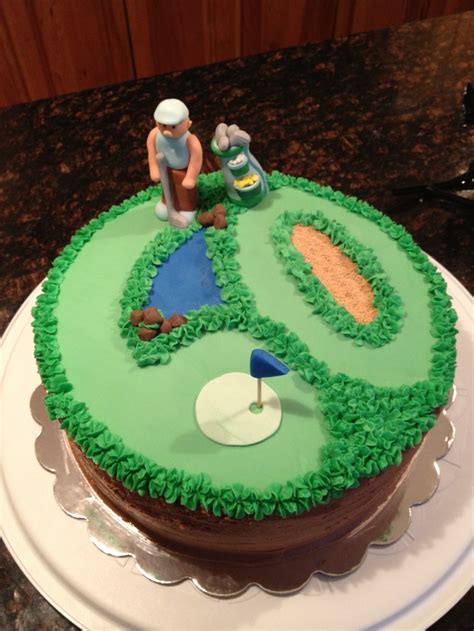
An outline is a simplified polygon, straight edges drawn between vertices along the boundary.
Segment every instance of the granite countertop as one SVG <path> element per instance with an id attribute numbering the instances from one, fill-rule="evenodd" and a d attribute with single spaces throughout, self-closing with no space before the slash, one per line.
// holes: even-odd
<path id="1" fill-rule="evenodd" d="M 441 201 L 412 201 L 404 205 L 391 194 L 392 187 L 445 180 L 461 173 L 474 158 L 474 126 L 464 126 L 461 109 L 462 90 L 466 82 L 474 80 L 474 11 L 457 15 L 280 51 L 7 108 L 0 111 L 0 198 L 2 242 L 2 272 L 0 278 L 0 332 L 4 329 L 25 298 L 45 276 L 52 261 L 77 229 L 102 211 L 149 185 L 145 142 L 157 101 L 172 96 L 185 100 L 192 114 L 193 130 L 206 146 L 218 121 L 235 122 L 253 134 L 252 150 L 267 171 L 275 169 L 314 180 L 369 201 L 406 227 L 423 249 L 450 270 L 472 293 L 474 286 L 472 210 Z M 46 603 L 19 571 L 2 543 L 0 547 L 0 628 L 59 629 L 74 628 Z M 432 629 L 472 629 L 473 590 Z M 208 148 L 205 155 L 205 172 L 217 168 Z"/>

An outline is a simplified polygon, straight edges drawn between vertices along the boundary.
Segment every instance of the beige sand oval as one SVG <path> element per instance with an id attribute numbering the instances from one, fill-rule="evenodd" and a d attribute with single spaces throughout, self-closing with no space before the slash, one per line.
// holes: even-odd
<path id="1" fill-rule="evenodd" d="M 305 260 L 312 268 L 313 273 L 332 295 L 336 302 L 350 313 L 356 321 L 362 324 L 368 324 L 376 318 L 378 311 L 373 304 L 374 298 L 373 292 L 369 283 L 359 272 L 356 264 L 337 246 L 333 244 L 328 236 L 310 226 L 296 224 L 292 232 L 292 242 L 294 246 L 303 256 Z"/>

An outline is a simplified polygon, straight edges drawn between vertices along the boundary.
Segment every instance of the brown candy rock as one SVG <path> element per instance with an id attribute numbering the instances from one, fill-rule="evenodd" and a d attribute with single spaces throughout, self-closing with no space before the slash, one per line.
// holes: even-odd
<path id="1" fill-rule="evenodd" d="M 225 217 L 226 213 L 226 210 L 223 204 L 216 204 L 213 209 L 214 215 L 223 214 Z"/>
<path id="2" fill-rule="evenodd" d="M 187 322 L 187 319 L 183 316 L 179 314 L 174 314 L 170 317 L 169 321 L 171 324 L 173 328 L 174 328 L 178 327 Z"/>
<path id="3" fill-rule="evenodd" d="M 214 221 L 214 227 L 217 229 L 223 229 L 227 227 L 227 220 L 225 215 L 221 214 L 217 214 Z"/>
<path id="4" fill-rule="evenodd" d="M 172 326 L 171 322 L 168 320 L 164 320 L 160 327 L 160 333 L 164 333 L 166 334 L 170 333 L 173 327 Z"/>
<path id="5" fill-rule="evenodd" d="M 141 321 L 142 323 L 143 317 L 143 311 L 141 310 L 132 310 L 130 314 L 130 321 L 133 326 L 138 326 Z"/>
<path id="6" fill-rule="evenodd" d="M 143 324 L 161 324 L 164 319 L 159 312 L 155 307 L 149 307 L 143 311 Z"/>
<path id="7" fill-rule="evenodd" d="M 203 212 L 205 213 L 201 213 L 197 219 L 200 224 L 205 227 L 208 227 L 213 225 L 214 219 L 214 215 L 210 212 Z"/>
<path id="8" fill-rule="evenodd" d="M 148 329 L 144 327 L 140 327 L 138 331 L 138 335 L 141 340 L 144 341 L 149 341 L 155 337 L 157 335 L 158 331 L 154 329 Z"/>

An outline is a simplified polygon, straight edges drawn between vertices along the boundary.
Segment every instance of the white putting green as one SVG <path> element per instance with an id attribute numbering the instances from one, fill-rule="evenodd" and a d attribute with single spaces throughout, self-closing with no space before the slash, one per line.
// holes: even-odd
<path id="1" fill-rule="evenodd" d="M 258 443 L 272 436 L 280 427 L 282 412 L 279 396 L 266 383 L 262 383 L 262 404 L 259 408 L 256 404 L 256 396 L 257 380 L 247 373 L 238 373 L 234 372 L 225 374 L 207 383 L 199 393 L 196 402 L 195 410 L 197 423 L 201 431 L 209 438 L 215 442 L 225 445 L 244 446 Z"/>

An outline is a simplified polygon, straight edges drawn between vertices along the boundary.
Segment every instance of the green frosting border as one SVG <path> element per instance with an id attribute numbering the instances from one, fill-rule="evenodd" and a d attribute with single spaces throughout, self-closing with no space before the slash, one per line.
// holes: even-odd
<path id="1" fill-rule="evenodd" d="M 119 320 L 120 334 L 126 339 L 135 359 L 140 367 L 157 364 L 165 364 L 170 361 L 172 353 L 182 346 L 189 346 L 193 341 L 206 333 L 226 329 L 246 330 L 249 319 L 256 311 L 250 291 L 242 284 L 237 264 L 233 259 L 237 246 L 236 238 L 230 237 L 230 232 L 236 221 L 236 215 L 240 210 L 239 206 L 225 202 L 228 222 L 228 230 L 217 230 L 213 227 L 206 229 L 205 238 L 208 249 L 208 255 L 213 261 L 213 268 L 217 284 L 221 289 L 222 305 L 206 306 L 186 313 L 187 322 L 167 334 L 160 334 L 149 341 L 141 341 L 137 334 L 137 328 L 130 323 L 130 311 L 143 308 L 148 299 L 154 276 L 159 272 L 159 266 L 168 259 L 171 254 L 194 234 L 204 228 L 195 220 L 186 230 L 178 230 L 168 227 L 157 234 L 144 250 L 135 263 L 127 280 L 121 302 L 121 315 Z M 208 191 L 204 186 L 200 191 L 200 204 L 205 208 L 212 206 L 214 188 Z M 157 328 L 157 325 L 150 325 L 146 328 Z"/>
<path id="2" fill-rule="evenodd" d="M 282 324 L 257 314 L 237 322 L 232 319 L 232 301 L 236 296 L 247 305 L 249 314 L 254 310 L 252 297 L 240 283 L 240 276 L 231 256 L 220 265 L 216 256 L 212 262 L 219 283 L 231 272 L 231 294 L 223 297 L 228 304 L 201 309 L 193 324 L 203 329 L 193 332 L 198 335 L 213 326 L 245 329 L 317 389 L 319 403 L 332 439 L 322 448 L 320 468 L 282 484 L 272 484 L 264 490 L 248 488 L 238 484 L 216 488 L 207 475 L 191 475 L 181 470 L 167 469 L 132 451 L 99 420 L 92 418 L 85 403 L 75 400 L 64 370 L 56 336 L 57 322 L 55 312 L 64 275 L 84 245 L 106 222 L 160 194 L 160 187 L 151 187 L 101 215 L 79 230 L 54 263 L 33 310 L 36 360 L 43 383 L 48 393 L 45 402 L 51 419 L 62 419 L 61 425 L 91 459 L 110 475 L 138 494 L 164 498 L 169 503 L 178 502 L 192 510 L 202 508 L 218 516 L 260 519 L 270 515 L 288 516 L 298 514 L 341 495 L 345 490 L 357 486 L 361 477 L 375 475 L 387 466 L 401 462 L 402 451 L 418 443 L 423 435 L 434 423 L 434 410 L 445 403 L 454 378 L 456 319 L 444 280 L 404 228 L 366 203 L 303 179 L 274 172 L 267 179 L 271 190 L 290 186 L 336 203 L 367 218 L 398 242 L 429 285 L 432 336 L 434 340 L 429 378 L 413 385 L 396 388 L 381 388 L 343 374 L 330 374 L 326 364 L 313 358 L 299 338 Z M 247 210 L 227 203 L 229 228 L 223 231 L 208 229 L 206 237 L 211 258 L 218 251 L 229 253 L 235 246 L 235 226 L 238 214 Z M 226 197 L 220 172 L 198 178 L 198 186 L 203 208 L 208 208 Z M 148 358 L 142 342 L 135 349 L 140 365 L 155 363 L 152 339 Z M 175 330 L 184 338 L 189 339 L 187 324 Z M 167 359 L 162 349 L 156 356 L 161 363 Z M 179 338 L 174 348 L 184 342 Z"/>
<path id="3" fill-rule="evenodd" d="M 402 302 L 399 296 L 387 280 L 384 271 L 372 249 L 361 244 L 349 234 L 340 223 L 328 219 L 320 212 L 306 213 L 299 211 L 286 211 L 274 223 L 271 233 L 277 251 L 284 261 L 287 272 L 295 278 L 298 288 L 304 295 L 304 300 L 313 306 L 313 313 L 321 316 L 333 330 L 346 336 L 354 338 L 357 345 L 366 344 L 375 347 L 380 347 L 392 340 L 401 328 L 403 313 Z M 330 292 L 313 273 L 311 266 L 305 260 L 303 254 L 296 249 L 291 241 L 293 229 L 298 224 L 309 226 L 327 235 L 333 244 L 340 248 L 357 266 L 359 273 L 369 282 L 374 296 L 373 303 L 378 311 L 376 318 L 368 324 L 359 323 L 345 308 L 338 304 Z"/>

